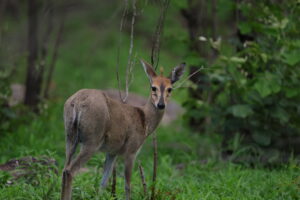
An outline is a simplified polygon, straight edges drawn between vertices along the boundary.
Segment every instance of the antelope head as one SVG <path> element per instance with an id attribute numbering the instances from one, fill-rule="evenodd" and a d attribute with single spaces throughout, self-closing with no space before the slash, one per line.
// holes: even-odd
<path id="1" fill-rule="evenodd" d="M 184 71 L 185 65 L 185 63 L 183 63 L 178 66 L 174 68 L 168 77 L 164 77 L 162 69 L 160 75 L 157 75 L 152 66 L 146 62 L 142 60 L 141 61 L 142 65 L 150 81 L 151 87 L 151 101 L 154 106 L 158 109 L 163 110 L 166 106 L 168 102 L 172 92 L 172 87 L 175 82 L 179 80 L 182 75 Z"/>

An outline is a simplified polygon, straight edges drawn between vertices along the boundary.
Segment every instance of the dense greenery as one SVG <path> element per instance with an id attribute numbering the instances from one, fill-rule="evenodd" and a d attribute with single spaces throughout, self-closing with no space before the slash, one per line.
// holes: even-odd
<path id="1" fill-rule="evenodd" d="M 299 5 L 298 1 L 287 1 L 278 5 L 272 1 L 242 1 L 234 8 L 239 10 L 241 19 L 237 22 L 238 30 L 246 39 L 241 41 L 235 36 L 235 42 L 223 41 L 216 47 L 219 52 L 217 59 L 212 63 L 207 60 L 203 60 L 207 63 L 204 69 L 206 84 L 199 84 L 195 87 L 196 92 L 203 93 L 201 99 L 189 99 L 185 106 L 191 110 L 186 114 L 198 122 L 194 124 L 201 124 L 202 119 L 210 117 L 211 123 L 207 123 L 209 132 L 222 133 L 229 144 L 229 149 L 235 151 L 238 146 L 231 143 L 241 142 L 252 146 L 258 153 L 261 148 L 270 147 L 280 150 L 299 152 L 298 146 L 294 141 L 299 139 L 299 106 L 300 94 L 298 89 L 300 85 L 299 76 L 300 52 Z M 278 151 L 273 150 L 268 156 L 269 161 L 278 156 Z M 237 49 L 231 52 L 227 49 Z M 227 140 L 236 140 L 231 142 Z"/>

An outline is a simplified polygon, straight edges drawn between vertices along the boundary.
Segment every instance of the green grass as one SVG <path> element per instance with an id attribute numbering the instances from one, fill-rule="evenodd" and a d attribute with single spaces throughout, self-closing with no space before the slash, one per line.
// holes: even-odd
<path id="1" fill-rule="evenodd" d="M 193 134 L 179 122 L 167 127 L 160 127 L 157 132 L 159 154 L 158 159 L 157 198 L 162 200 L 171 199 L 263 199 L 297 199 L 300 194 L 299 186 L 300 182 L 300 168 L 292 162 L 277 169 L 270 169 L 257 167 L 251 168 L 227 162 L 222 162 L 218 157 L 219 148 L 214 139 L 208 136 Z M 2 138 L 0 143 L 1 163 L 13 158 L 30 155 L 38 157 L 45 155 L 55 158 L 58 162 L 58 175 L 42 166 L 33 166 L 34 176 L 30 179 L 24 177 L 8 185 L 6 181 L 11 178 L 4 173 L 0 173 L 0 199 L 58 199 L 60 194 L 61 176 L 64 160 L 64 137 L 62 117 L 62 103 L 51 103 L 47 112 L 35 118 L 32 123 L 19 126 L 15 132 Z M 98 188 L 102 174 L 102 167 L 104 160 L 104 153 L 98 153 L 87 164 L 89 171 L 78 174 L 75 178 L 73 186 L 73 193 L 74 199 L 110 199 L 110 186 L 104 193 L 98 194 Z M 151 184 L 152 172 L 152 162 L 153 158 L 151 137 L 150 136 L 136 159 L 141 161 L 145 172 L 148 190 Z M 136 163 L 132 179 L 133 199 L 144 199 L 138 168 Z M 117 195 L 121 200 L 124 196 L 123 165 L 121 157 L 118 161 L 117 176 Z"/>
<path id="2" fill-rule="evenodd" d="M 80 88 L 114 88 L 118 85 L 115 77 L 116 55 L 118 36 L 117 26 L 118 21 L 112 21 L 116 26 L 105 27 L 105 31 L 97 25 L 98 21 L 90 21 L 96 16 L 101 17 L 101 12 L 95 14 L 98 10 L 94 9 L 71 14 L 66 25 L 66 30 L 54 76 L 54 86 L 51 100 L 44 103 L 45 107 L 40 115 L 25 115 L 27 123 L 23 123 L 14 128 L 12 132 L 1 135 L 0 144 L 0 162 L 3 163 L 11 159 L 27 156 L 41 157 L 43 155 L 56 158 L 58 174 L 40 165 L 31 166 L 34 173 L 30 178 L 25 177 L 13 182 L 13 184 L 6 184 L 11 177 L 6 173 L 0 171 L 0 199 L 6 200 L 29 199 L 58 199 L 60 195 L 61 174 L 65 157 L 64 149 L 63 104 L 67 97 Z M 157 130 L 158 144 L 158 160 L 157 199 L 163 200 L 174 199 L 182 200 L 223 199 L 285 199 L 300 199 L 300 186 L 299 167 L 292 162 L 275 169 L 262 168 L 257 166 L 252 168 L 220 160 L 220 138 L 213 135 L 201 135 L 194 133 L 180 120 L 167 127 L 161 127 Z M 73 185 L 73 199 L 111 199 L 109 187 L 104 193 L 98 194 L 98 188 L 102 174 L 102 167 L 104 160 L 104 155 L 100 153 L 92 157 L 88 164 L 88 172 L 78 174 L 75 178 Z M 161 64 L 169 71 L 175 64 L 180 62 L 182 57 L 182 48 L 188 48 L 181 44 L 175 45 L 171 40 L 165 40 L 161 55 Z M 151 136 L 149 137 L 137 158 L 142 164 L 145 171 L 146 181 L 149 189 L 151 185 L 153 153 Z M 141 67 L 137 64 L 134 69 L 134 81 L 130 90 L 144 95 L 148 94 L 148 81 Z M 143 35 L 135 35 L 135 50 L 138 58 L 144 58 L 148 61 L 150 49 L 148 38 L 143 37 Z M 132 179 L 133 199 L 145 199 L 138 170 L 136 163 Z M 118 199 L 124 199 L 123 163 L 119 158 L 117 168 L 117 193 Z M 171 14 L 176 11 L 171 7 L 166 26 L 166 35 L 170 39 L 178 29 Z M 128 35 L 124 34 L 123 39 L 120 73 L 124 74 L 129 42 Z M 154 29 L 155 20 L 144 14 L 143 20 L 135 26 L 148 32 Z M 179 103 L 184 101 L 188 90 L 176 90 L 173 95 Z M 17 71 L 18 77 L 23 77 L 24 67 Z M 101 9 L 112 14 L 111 7 Z M 151 12 L 156 9 L 150 8 Z"/>
<path id="3" fill-rule="evenodd" d="M 159 158 L 158 159 L 157 199 L 238 199 L 297 199 L 300 194 L 299 186 L 300 182 L 299 174 L 300 168 L 292 163 L 277 169 L 269 169 L 256 167 L 252 168 L 227 162 L 221 162 L 218 158 L 218 146 L 207 136 L 200 136 L 192 133 L 182 126 L 180 122 L 168 127 L 162 127 L 157 130 Z M 1 179 L 0 190 L 0 199 L 58 199 L 60 194 L 61 175 L 64 159 L 64 138 L 62 118 L 62 104 L 54 104 L 49 107 L 49 112 L 35 118 L 33 122 L 27 125 L 21 125 L 13 134 L 3 137 L 0 144 L 1 162 L 12 158 L 30 155 L 37 156 L 46 155 L 55 158 L 58 162 L 58 174 L 47 170 L 42 166 L 34 166 L 35 175 L 32 179 L 22 178 L 9 185 L 5 182 L 10 178 L 3 173 L 0 174 Z M 98 194 L 98 188 L 102 173 L 102 166 L 104 159 L 104 154 L 98 153 L 88 163 L 88 172 L 81 173 L 76 176 L 73 186 L 74 199 L 106 199 L 110 199 L 110 187 L 104 194 Z M 150 136 L 136 160 L 140 160 L 145 171 L 147 185 L 151 186 L 152 166 L 152 141 Z M 142 186 L 137 166 L 135 166 L 132 183 L 133 191 L 133 199 L 143 199 Z M 124 195 L 124 188 L 122 159 L 118 159 L 117 194 L 121 200 Z M 201 151 L 205 151 L 205 155 L 198 154 Z"/>

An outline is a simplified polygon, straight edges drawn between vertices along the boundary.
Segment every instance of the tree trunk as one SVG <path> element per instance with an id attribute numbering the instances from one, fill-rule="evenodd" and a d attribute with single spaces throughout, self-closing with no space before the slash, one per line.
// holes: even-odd
<path id="1" fill-rule="evenodd" d="M 38 4 L 37 0 L 28 0 L 28 51 L 27 66 L 26 87 L 25 100 L 25 104 L 35 109 L 36 111 L 37 106 L 40 101 L 40 93 L 41 89 L 42 77 L 38 64 Z"/>
<path id="2" fill-rule="evenodd" d="M 210 14 L 208 11 L 209 5 L 208 7 L 209 2 L 202 0 L 194 1 L 196 0 L 188 0 L 189 5 L 187 9 L 181 10 L 182 15 L 186 21 L 187 27 L 189 34 L 190 40 L 190 44 L 189 48 L 192 53 L 206 60 L 211 60 L 211 49 L 208 44 L 208 42 L 200 42 L 198 38 L 202 35 L 208 39 L 212 31 L 209 29 L 214 29 L 215 24 L 211 23 Z M 189 91 L 191 98 L 200 99 L 206 101 L 207 97 L 204 92 L 210 87 L 208 79 L 205 73 L 200 71 L 200 72 L 196 74 L 190 78 L 191 81 L 198 85 L 197 89 Z M 206 123 L 206 119 L 196 120 L 191 118 L 189 122 L 191 126 L 200 131 L 203 131 L 205 123 Z M 200 66 L 194 66 L 190 66 L 190 74 L 194 73 Z M 201 65 L 202 63 L 198 64 Z"/>

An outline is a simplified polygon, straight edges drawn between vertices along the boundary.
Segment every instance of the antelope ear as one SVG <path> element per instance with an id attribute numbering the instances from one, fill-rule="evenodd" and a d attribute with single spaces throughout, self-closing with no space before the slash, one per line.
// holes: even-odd
<path id="1" fill-rule="evenodd" d="M 183 75 L 186 63 L 185 65 L 185 63 L 181 63 L 180 65 L 174 68 L 169 76 L 169 80 L 170 79 L 172 84 L 179 80 L 182 75 Z"/>
<path id="2" fill-rule="evenodd" d="M 148 77 L 150 81 L 151 82 L 152 82 L 152 78 L 157 76 L 152 66 L 148 63 L 142 60 L 140 60 L 142 65 L 144 69 L 146 74 Z"/>

